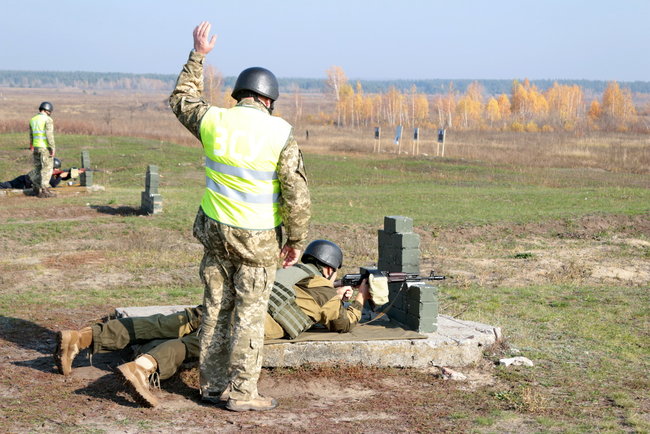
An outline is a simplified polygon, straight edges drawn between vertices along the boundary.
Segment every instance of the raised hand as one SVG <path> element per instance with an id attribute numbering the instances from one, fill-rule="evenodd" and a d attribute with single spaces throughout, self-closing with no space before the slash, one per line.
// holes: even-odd
<path id="1" fill-rule="evenodd" d="M 215 44 L 217 39 L 217 35 L 214 35 L 208 40 L 211 27 L 210 23 L 206 21 L 202 21 L 193 31 L 194 45 L 194 50 L 199 53 L 206 55 L 212 50 Z"/>

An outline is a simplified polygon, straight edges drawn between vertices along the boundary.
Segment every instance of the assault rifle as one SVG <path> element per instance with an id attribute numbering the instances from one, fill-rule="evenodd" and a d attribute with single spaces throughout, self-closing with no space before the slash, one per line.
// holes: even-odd
<path id="1" fill-rule="evenodd" d="M 346 274 L 341 279 L 334 281 L 334 287 L 349 286 L 354 287 L 358 287 L 363 280 L 368 278 L 370 274 L 376 277 L 386 276 L 388 280 L 388 283 L 397 282 L 401 282 L 441 280 L 445 280 L 447 277 L 440 275 L 436 275 L 433 269 L 428 276 L 421 276 L 415 273 L 393 272 L 381 271 L 376 269 L 366 268 L 361 268 L 360 273 L 352 274 Z"/>

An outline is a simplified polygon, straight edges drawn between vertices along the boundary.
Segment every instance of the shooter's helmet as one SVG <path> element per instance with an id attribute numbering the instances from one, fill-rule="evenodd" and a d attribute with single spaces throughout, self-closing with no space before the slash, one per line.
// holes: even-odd
<path id="1" fill-rule="evenodd" d="M 314 259 L 318 263 L 337 269 L 341 268 L 343 261 L 343 253 L 338 245 L 330 241 L 321 239 L 313 241 L 307 246 L 301 258 L 302 263 L 314 263 Z"/>
<path id="2" fill-rule="evenodd" d="M 53 168 L 56 169 L 60 169 L 62 165 L 60 159 L 59 159 L 55 157 L 53 160 Z"/>

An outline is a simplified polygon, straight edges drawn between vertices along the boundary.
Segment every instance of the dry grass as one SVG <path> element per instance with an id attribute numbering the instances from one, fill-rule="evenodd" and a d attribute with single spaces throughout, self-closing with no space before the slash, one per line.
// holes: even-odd
<path id="1" fill-rule="evenodd" d="M 0 90 L 0 133 L 27 131 L 27 123 L 41 100 L 48 99 L 55 104 L 55 128 L 59 133 L 116 136 L 136 136 L 191 146 L 197 144 L 196 139 L 179 124 L 167 105 L 168 93 L 142 93 L 122 91 L 107 91 L 87 92 L 76 89 L 25 89 L 5 88 Z M 448 158 L 529 167 L 593 168 L 619 172 L 648 173 L 650 169 L 650 134 L 593 132 L 580 134 L 567 132 L 533 133 L 474 131 L 464 132 L 448 131 L 444 157 Z M 374 139 L 374 125 L 363 128 L 339 128 L 323 124 L 324 114 L 332 111 L 331 101 L 324 95 L 302 95 L 301 100 L 303 117 L 298 119 L 295 99 L 290 96 L 278 101 L 276 112 L 294 124 L 296 137 L 303 148 L 308 151 L 342 153 L 356 152 L 371 153 L 379 144 L 383 153 L 389 158 L 397 153 L 414 154 L 412 128 L 405 128 L 401 146 L 393 143 L 394 127 L 382 126 L 383 139 L 379 142 Z M 421 128 L 418 154 L 422 157 L 435 157 L 443 152 L 436 140 L 436 130 Z"/>

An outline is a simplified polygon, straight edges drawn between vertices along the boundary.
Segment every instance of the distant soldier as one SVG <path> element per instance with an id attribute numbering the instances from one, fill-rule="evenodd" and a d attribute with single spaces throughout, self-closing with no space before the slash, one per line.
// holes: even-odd
<path id="1" fill-rule="evenodd" d="M 291 126 L 280 118 L 271 116 L 274 102 L 279 96 L 278 80 L 269 70 L 258 67 L 247 68 L 238 76 L 232 94 L 237 106 L 227 109 L 211 106 L 202 98 L 204 57 L 215 47 L 216 35 L 209 39 L 210 23 L 202 22 L 194 30 L 194 48 L 180 74 L 169 101 L 173 112 L 184 126 L 202 142 L 205 158 L 206 188 L 194 224 L 194 235 L 204 246 L 204 253 L 199 272 L 204 285 L 204 309 L 200 337 L 200 387 L 203 400 L 217 402 L 229 395 L 227 408 L 234 411 L 274 409 L 278 404 L 274 398 L 258 396 L 257 383 L 261 370 L 265 314 L 279 257 L 283 258 L 283 268 L 296 264 L 306 239 L 310 209 L 310 199 L 302 156 L 293 135 Z M 284 223 L 286 244 L 282 245 L 282 227 Z"/>
<path id="2" fill-rule="evenodd" d="M 36 170 L 33 169 L 28 173 L 17 177 L 9 181 L 0 182 L 0 189 L 33 189 Z M 62 180 L 67 180 L 73 178 L 70 170 L 65 171 L 61 169 L 61 162 L 56 156 L 53 160 L 53 168 L 52 175 L 50 178 L 49 183 L 52 188 L 56 188 Z"/>
<path id="3" fill-rule="evenodd" d="M 30 120 L 30 148 L 33 152 L 34 169 L 33 190 L 34 194 L 41 198 L 46 198 L 56 196 L 49 190 L 50 186 L 49 181 L 52 175 L 55 149 L 53 121 L 50 116 L 53 110 L 53 105 L 49 102 L 42 102 L 39 107 L 39 113 Z"/>

